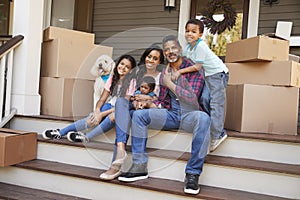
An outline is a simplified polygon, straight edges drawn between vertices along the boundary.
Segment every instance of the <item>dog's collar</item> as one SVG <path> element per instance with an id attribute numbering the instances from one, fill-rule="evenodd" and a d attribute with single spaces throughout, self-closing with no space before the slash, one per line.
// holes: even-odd
<path id="1" fill-rule="evenodd" d="M 101 77 L 105 83 L 106 83 L 110 75 L 109 74 L 107 75 L 102 75 Z"/>

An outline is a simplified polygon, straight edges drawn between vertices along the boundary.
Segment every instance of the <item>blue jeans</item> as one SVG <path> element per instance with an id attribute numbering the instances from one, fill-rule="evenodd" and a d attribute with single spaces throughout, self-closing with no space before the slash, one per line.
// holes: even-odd
<path id="1" fill-rule="evenodd" d="M 112 129 L 115 125 L 115 123 L 110 120 L 109 116 L 106 116 L 100 123 L 100 124 L 95 127 L 90 131 L 86 134 L 86 137 L 90 139 L 94 137 L 104 133 Z M 87 122 L 88 117 L 86 117 L 75 122 L 64 128 L 59 131 L 61 135 L 62 136 L 66 135 L 68 132 L 73 131 L 79 131 L 86 130 L 90 128 L 93 128 L 88 126 L 86 120 Z M 102 112 L 108 110 L 112 108 L 112 105 L 109 103 L 105 103 L 100 110 Z"/>
<path id="2" fill-rule="evenodd" d="M 191 150 L 191 156 L 186 166 L 185 173 L 197 174 L 201 174 L 210 139 L 209 129 L 210 125 L 210 118 L 208 114 L 204 112 L 200 111 L 192 111 L 181 115 L 181 116 L 165 109 L 149 109 L 137 110 L 132 113 L 132 153 L 133 163 L 138 164 L 148 163 L 148 155 L 146 151 L 146 146 L 148 135 L 148 128 L 151 128 L 161 130 L 177 129 L 179 128 L 189 132 L 193 133 L 192 145 Z"/>
<path id="3" fill-rule="evenodd" d="M 206 83 L 208 87 L 210 94 L 211 99 L 210 100 L 210 105 L 211 127 L 211 139 L 218 139 L 223 134 L 221 133 L 226 133 L 224 127 L 225 112 L 226 94 L 226 87 L 228 82 L 229 76 L 229 74 L 224 72 L 220 72 L 220 73 L 205 77 Z"/>
<path id="4" fill-rule="evenodd" d="M 199 99 L 199 102 L 201 106 L 203 109 L 203 111 L 210 115 L 210 93 L 208 88 L 206 84 L 205 84 L 203 88 L 202 94 L 201 95 Z"/>
<path id="5" fill-rule="evenodd" d="M 127 144 L 127 143 L 129 136 L 130 129 L 131 123 L 131 112 L 132 114 L 134 108 L 133 107 L 132 103 L 127 99 L 122 97 L 118 97 L 120 98 L 117 98 L 115 106 L 115 115 L 116 133 L 116 137 L 115 141 L 114 150 L 112 161 L 114 161 L 117 153 L 117 143 L 120 142 Z"/>
<path id="6" fill-rule="evenodd" d="M 127 99 L 122 97 L 118 97 L 120 98 L 117 98 L 115 106 L 115 111 L 116 131 L 116 143 L 121 142 L 125 143 L 126 144 L 127 142 L 130 130 L 131 122 L 131 115 L 134 109 L 132 103 Z"/>

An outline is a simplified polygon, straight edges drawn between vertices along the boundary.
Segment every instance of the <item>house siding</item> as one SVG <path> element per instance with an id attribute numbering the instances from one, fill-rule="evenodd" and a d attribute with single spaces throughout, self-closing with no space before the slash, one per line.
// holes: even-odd
<path id="1" fill-rule="evenodd" d="M 135 57 L 138 60 L 144 49 L 154 43 L 161 44 L 162 38 L 168 34 L 177 34 L 179 21 L 179 1 L 176 1 L 176 8 L 169 11 L 164 8 L 164 1 L 160 0 L 150 0 L 152 1 L 144 0 L 94 0 L 93 23 L 93 33 L 95 33 L 95 43 L 114 47 L 113 56 L 114 59 L 125 53 L 129 53 Z"/>
<path id="2" fill-rule="evenodd" d="M 300 35 L 300 1 L 298 0 L 282 0 L 277 4 L 273 4 L 272 6 L 268 5 L 265 5 L 263 0 L 261 0 L 260 5 L 259 23 L 258 27 L 259 31 L 260 34 L 265 33 L 267 33 L 275 31 L 276 23 L 278 21 L 292 21 L 293 23 L 292 35 Z"/>
<path id="3" fill-rule="evenodd" d="M 292 21 L 293 23 L 292 31 L 291 35 L 294 36 L 300 36 L 300 1 L 298 0 L 282 0 L 277 4 L 273 4 L 272 6 L 268 5 L 264 5 L 263 0 L 261 0 L 260 3 L 259 24 L 258 22 L 258 34 L 270 33 L 275 32 L 276 26 L 277 21 Z M 289 51 L 293 54 L 300 55 L 300 47 L 291 47 Z"/>

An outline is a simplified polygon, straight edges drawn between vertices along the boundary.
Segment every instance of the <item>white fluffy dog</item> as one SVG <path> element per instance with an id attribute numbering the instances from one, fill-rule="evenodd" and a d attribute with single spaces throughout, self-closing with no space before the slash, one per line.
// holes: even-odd
<path id="1" fill-rule="evenodd" d="M 111 57 L 107 55 L 101 55 L 95 62 L 90 71 L 91 74 L 96 77 L 94 85 L 94 109 L 96 106 L 96 104 L 100 97 L 104 89 L 106 81 L 109 75 L 112 73 L 115 66 L 115 63 Z"/>

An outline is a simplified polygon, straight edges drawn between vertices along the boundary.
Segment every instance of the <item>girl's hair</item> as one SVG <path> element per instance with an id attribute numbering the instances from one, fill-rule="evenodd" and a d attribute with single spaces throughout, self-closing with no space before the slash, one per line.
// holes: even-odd
<path id="1" fill-rule="evenodd" d="M 139 63 L 138 64 L 139 66 L 135 68 L 133 67 L 132 66 L 132 70 L 124 77 L 120 95 L 121 97 L 125 97 L 126 93 L 127 90 L 132 79 L 136 79 L 137 87 L 139 87 L 140 83 L 140 79 L 143 77 L 146 72 L 146 68 L 145 63 L 146 58 L 150 53 L 151 51 L 155 50 L 159 52 L 160 56 L 160 63 L 157 67 L 158 72 L 159 71 L 162 71 L 162 69 L 164 62 L 164 55 L 162 50 L 159 46 L 155 45 L 152 45 L 146 49 L 142 55 Z"/>
<path id="2" fill-rule="evenodd" d="M 204 25 L 202 21 L 198 19 L 191 19 L 187 21 L 185 27 L 186 30 L 188 24 L 191 24 L 198 25 L 199 29 L 199 32 L 202 33 L 203 33 L 204 27 Z"/>
<path id="3" fill-rule="evenodd" d="M 146 49 L 142 55 L 138 64 L 138 68 L 136 68 L 136 72 L 137 86 L 139 86 L 141 82 L 142 77 L 143 77 L 146 72 L 146 68 L 145 63 L 146 57 L 154 50 L 158 51 L 160 55 L 160 60 L 159 64 L 156 69 L 158 70 L 156 71 L 162 71 L 163 66 L 164 62 L 164 57 L 163 50 L 157 45 L 152 45 Z"/>
<path id="4" fill-rule="evenodd" d="M 156 86 L 156 82 L 154 78 L 151 76 L 145 76 L 141 79 L 141 83 L 145 82 L 149 87 L 150 88 L 150 92 L 153 92 Z"/>
<path id="5" fill-rule="evenodd" d="M 119 79 L 120 81 L 120 76 L 118 72 L 118 67 L 117 67 L 122 60 L 125 59 L 129 60 L 131 64 L 131 70 L 135 68 L 136 66 L 136 62 L 134 58 L 131 56 L 126 54 L 119 57 L 119 58 L 114 68 L 112 80 L 112 83 L 110 88 L 110 92 L 111 96 L 116 96 L 118 91 L 118 88 L 114 87 L 118 84 Z M 127 88 L 129 87 L 130 81 L 125 81 L 127 75 L 130 74 L 130 72 L 127 74 L 126 74 L 124 78 L 123 77 L 122 85 L 120 93 L 120 96 L 125 96 Z"/>

